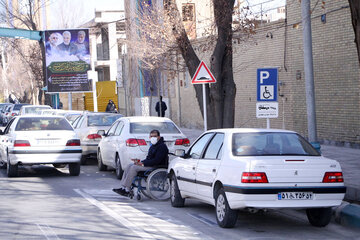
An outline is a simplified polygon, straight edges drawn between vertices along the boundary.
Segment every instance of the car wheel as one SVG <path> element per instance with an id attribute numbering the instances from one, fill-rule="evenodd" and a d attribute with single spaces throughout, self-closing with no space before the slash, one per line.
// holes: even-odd
<path id="1" fill-rule="evenodd" d="M 216 217 L 218 225 L 223 228 L 231 228 L 235 226 L 237 219 L 237 211 L 230 208 L 224 191 L 222 187 L 217 191 L 216 196 L 216 200 L 215 204 L 216 210 Z"/>
<path id="2" fill-rule="evenodd" d="M 6 169 L 7 168 L 7 164 L 3 161 L 0 161 L 0 169 Z"/>
<path id="3" fill-rule="evenodd" d="M 86 165 L 87 160 L 87 156 L 86 155 L 82 155 L 81 158 L 81 165 Z"/>
<path id="4" fill-rule="evenodd" d="M 318 227 L 324 227 L 329 224 L 330 221 L 332 216 L 332 212 L 331 208 L 313 208 L 309 209 L 306 209 L 306 213 L 309 221 L 311 225 Z"/>
<path id="5" fill-rule="evenodd" d="M 71 176 L 78 176 L 80 173 L 80 163 L 69 163 L 69 172 Z"/>
<path id="6" fill-rule="evenodd" d="M 10 164 L 10 161 L 8 157 L 7 164 L 7 176 L 10 177 L 14 177 L 18 176 L 18 165 L 16 164 L 14 165 Z"/>
<path id="7" fill-rule="evenodd" d="M 124 172 L 122 168 L 120 158 L 118 154 L 116 154 L 115 164 L 116 166 L 116 175 L 117 179 L 122 179 L 123 173 Z"/>
<path id="8" fill-rule="evenodd" d="M 183 207 L 184 205 L 185 199 L 181 197 L 181 194 L 178 186 L 177 181 L 175 174 L 173 174 L 171 175 L 170 192 L 170 199 L 172 207 Z"/>
<path id="9" fill-rule="evenodd" d="M 107 170 L 107 166 L 103 164 L 100 150 L 99 149 L 97 158 L 98 162 L 98 167 L 99 171 L 105 171 Z"/>

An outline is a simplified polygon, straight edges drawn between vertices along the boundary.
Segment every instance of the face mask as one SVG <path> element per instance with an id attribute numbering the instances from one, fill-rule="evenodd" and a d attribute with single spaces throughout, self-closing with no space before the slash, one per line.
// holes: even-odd
<path id="1" fill-rule="evenodd" d="M 154 145 L 156 144 L 158 140 L 157 137 L 151 137 L 150 140 L 151 144 Z"/>

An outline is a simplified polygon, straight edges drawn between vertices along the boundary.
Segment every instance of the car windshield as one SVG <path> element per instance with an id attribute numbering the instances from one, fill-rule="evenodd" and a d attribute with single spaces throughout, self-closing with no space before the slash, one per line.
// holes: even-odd
<path id="1" fill-rule="evenodd" d="M 41 111 L 45 109 L 50 109 L 50 107 L 26 107 L 24 111 L 26 115 L 27 114 L 41 114 Z M 46 114 L 51 114 L 49 113 L 48 113 Z"/>
<path id="2" fill-rule="evenodd" d="M 119 118 L 123 116 L 119 114 L 104 115 L 106 114 L 99 114 L 97 115 L 89 115 L 88 118 L 88 126 L 110 126 Z"/>
<path id="3" fill-rule="evenodd" d="M 156 129 L 157 130 L 162 134 L 167 133 L 173 133 L 177 134 L 181 133 L 175 125 L 174 123 L 170 122 L 134 122 L 130 123 L 130 133 L 137 134 L 149 134 L 152 130 Z"/>
<path id="4" fill-rule="evenodd" d="M 63 118 L 49 118 L 43 117 L 45 118 L 20 118 L 15 128 L 15 131 L 33 131 L 52 130 L 74 130 L 71 126 L 68 121 Z"/>
<path id="5" fill-rule="evenodd" d="M 234 156 L 258 156 L 291 155 L 314 156 L 320 156 L 316 149 L 302 137 L 295 133 L 267 132 L 263 132 L 261 133 L 234 133 L 232 137 L 232 152 Z"/>

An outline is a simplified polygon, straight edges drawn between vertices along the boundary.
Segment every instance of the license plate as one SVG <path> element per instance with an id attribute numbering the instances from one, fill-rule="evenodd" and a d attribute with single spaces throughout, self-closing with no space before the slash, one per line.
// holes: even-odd
<path id="1" fill-rule="evenodd" d="M 281 192 L 279 193 L 278 194 L 278 200 L 312 200 L 313 198 L 313 193 L 311 192 Z"/>
<path id="2" fill-rule="evenodd" d="M 37 140 L 37 144 L 40 145 L 54 145 L 59 143 L 59 140 L 53 139 L 48 139 L 44 140 Z"/>

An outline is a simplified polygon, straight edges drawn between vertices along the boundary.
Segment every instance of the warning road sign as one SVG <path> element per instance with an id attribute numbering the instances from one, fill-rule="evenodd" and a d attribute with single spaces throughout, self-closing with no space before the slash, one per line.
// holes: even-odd
<path id="1" fill-rule="evenodd" d="M 191 83 L 194 84 L 215 83 L 216 81 L 216 80 L 213 75 L 210 71 L 206 65 L 202 60 L 200 64 L 201 65 L 199 65 L 195 74 L 193 78 Z"/>

